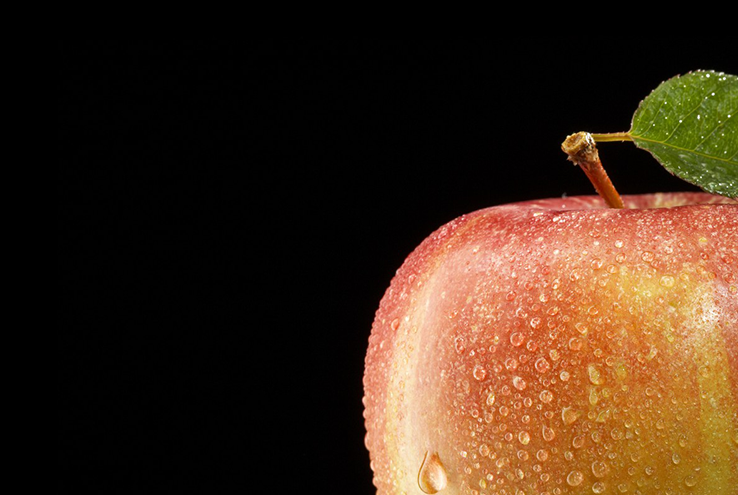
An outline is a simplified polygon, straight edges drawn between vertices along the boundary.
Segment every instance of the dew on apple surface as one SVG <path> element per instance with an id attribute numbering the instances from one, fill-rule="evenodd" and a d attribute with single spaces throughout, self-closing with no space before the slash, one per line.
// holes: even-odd
<path id="1" fill-rule="evenodd" d="M 611 430 L 610 435 L 612 439 L 617 441 L 622 439 L 624 435 L 623 431 L 620 428 L 616 427 Z"/>
<path id="2" fill-rule="evenodd" d="M 526 445 L 529 443 L 531 438 L 529 433 L 526 431 L 520 431 L 518 435 L 518 439 L 521 444 Z"/>
<path id="3" fill-rule="evenodd" d="M 566 480 L 569 485 L 574 487 L 580 485 L 584 480 L 584 476 L 581 472 L 576 470 L 572 470 L 567 476 Z"/>
<path id="4" fill-rule="evenodd" d="M 606 487 L 605 483 L 601 481 L 596 481 L 592 486 L 592 492 L 596 494 L 601 494 L 605 492 L 606 488 Z"/>
<path id="5" fill-rule="evenodd" d="M 474 367 L 474 368 L 472 373 L 474 378 L 478 381 L 482 381 L 486 378 L 487 374 L 487 372 L 484 366 L 479 364 Z"/>
<path id="6" fill-rule="evenodd" d="M 697 482 L 697 478 L 695 474 L 691 474 L 687 476 L 686 476 L 684 480 L 685 485 L 688 487 L 692 487 L 696 486 Z"/>
<path id="7" fill-rule="evenodd" d="M 590 382 L 595 385 L 601 385 L 605 383 L 605 379 L 604 374 L 599 366 L 595 364 L 589 364 L 587 369 Z"/>
<path id="8" fill-rule="evenodd" d="M 536 453 L 536 459 L 541 462 L 543 462 L 547 460 L 549 455 L 547 451 L 543 449 L 539 449 Z"/>
<path id="9" fill-rule="evenodd" d="M 448 481 L 448 476 L 446 470 L 441 461 L 437 453 L 426 452 L 425 456 L 419 470 L 418 479 L 418 486 L 425 494 L 434 494 L 446 488 Z"/>
<path id="10" fill-rule="evenodd" d="M 518 376 L 514 376 L 513 379 L 513 384 L 515 388 L 521 391 L 525 389 L 527 386 L 527 382 L 522 377 Z"/>
<path id="11" fill-rule="evenodd" d="M 543 373 L 547 372 L 550 368 L 550 363 L 543 357 L 538 358 L 535 363 L 535 368 L 539 373 Z"/>
<path id="12" fill-rule="evenodd" d="M 551 391 L 547 390 L 543 390 L 539 395 L 539 399 L 544 403 L 550 403 L 553 399 L 553 394 Z"/>
<path id="13" fill-rule="evenodd" d="M 575 410 L 571 407 L 568 406 L 563 408 L 561 412 L 561 416 L 563 421 L 565 425 L 570 425 L 576 421 L 579 417 L 581 413 Z"/>
<path id="14" fill-rule="evenodd" d="M 511 334 L 510 339 L 510 343 L 514 346 L 519 347 L 524 342 L 525 338 L 525 336 L 520 332 L 515 332 Z"/>
<path id="15" fill-rule="evenodd" d="M 548 442 L 552 441 L 555 437 L 556 435 L 554 429 L 546 425 L 543 425 L 542 430 L 542 436 L 544 440 Z"/>

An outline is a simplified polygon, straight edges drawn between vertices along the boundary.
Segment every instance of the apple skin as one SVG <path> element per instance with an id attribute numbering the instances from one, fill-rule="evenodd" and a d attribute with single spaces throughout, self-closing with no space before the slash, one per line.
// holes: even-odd
<path id="1" fill-rule="evenodd" d="M 598 196 L 537 200 L 487 208 L 452 220 L 420 244 L 397 272 L 380 303 L 369 340 L 364 376 L 366 441 L 378 494 L 525 494 L 548 495 L 597 493 L 738 495 L 738 202 L 702 193 L 665 193 L 623 197 L 627 209 L 608 209 Z"/>

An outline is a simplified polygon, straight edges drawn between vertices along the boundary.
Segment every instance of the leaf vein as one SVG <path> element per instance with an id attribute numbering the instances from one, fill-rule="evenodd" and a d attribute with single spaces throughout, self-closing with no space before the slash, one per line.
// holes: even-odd
<path id="1" fill-rule="evenodd" d="M 729 112 L 728 116 L 724 122 L 718 122 L 716 126 L 695 146 L 695 149 L 701 147 L 704 143 L 706 141 L 720 128 L 724 128 L 726 124 L 730 121 L 735 110 L 731 109 Z"/>
<path id="2" fill-rule="evenodd" d="M 673 137 L 677 130 L 687 118 L 691 116 L 695 112 L 699 109 L 703 107 L 707 97 L 703 94 L 701 99 L 699 103 L 693 109 L 689 111 L 679 120 L 678 124 L 674 127 L 669 135 L 664 141 L 667 141 Z M 730 88 L 732 81 L 726 79 L 724 83 L 716 88 L 712 93 L 728 88 Z M 710 89 L 704 92 L 706 94 Z"/>
<path id="3" fill-rule="evenodd" d="M 724 158 L 717 156 L 710 155 L 699 151 L 677 146 L 670 144 L 665 143 L 667 142 L 642 137 L 637 135 L 632 135 L 632 137 L 638 140 L 650 143 L 659 144 L 672 148 L 675 150 L 680 151 L 688 152 L 702 157 L 716 160 L 730 165 L 734 165 L 738 166 L 738 162 L 734 161 L 736 154 L 729 158 Z"/>

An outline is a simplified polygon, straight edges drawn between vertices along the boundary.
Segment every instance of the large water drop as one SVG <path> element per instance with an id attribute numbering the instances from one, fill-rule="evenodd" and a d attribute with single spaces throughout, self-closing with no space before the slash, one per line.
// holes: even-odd
<path id="1" fill-rule="evenodd" d="M 551 428 L 545 425 L 543 425 L 542 430 L 542 436 L 545 441 L 552 441 L 555 437 L 555 431 Z"/>
<path id="2" fill-rule="evenodd" d="M 581 484 L 582 483 L 584 479 L 584 475 L 579 471 L 573 470 L 568 475 L 566 480 L 569 485 L 572 486 L 577 486 Z"/>
<path id="3" fill-rule="evenodd" d="M 588 366 L 588 372 L 589 378 L 591 383 L 595 385 L 601 385 L 605 383 L 605 378 L 603 373 L 599 367 L 593 363 Z"/>
<path id="4" fill-rule="evenodd" d="M 434 494 L 444 489 L 448 483 L 448 478 L 447 473 L 437 452 L 426 452 L 425 456 L 419 471 L 418 478 L 418 486 L 425 494 Z"/>
<path id="5" fill-rule="evenodd" d="M 570 407 L 564 407 L 562 410 L 562 419 L 565 424 L 569 425 L 576 421 L 581 414 Z"/>

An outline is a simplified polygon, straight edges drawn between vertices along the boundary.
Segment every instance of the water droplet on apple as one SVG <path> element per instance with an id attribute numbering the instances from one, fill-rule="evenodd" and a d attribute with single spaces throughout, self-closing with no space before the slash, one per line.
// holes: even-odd
<path id="1" fill-rule="evenodd" d="M 694 487 L 697 483 L 697 477 L 693 474 L 691 474 L 686 477 L 685 476 L 684 482 L 686 486 L 690 487 Z"/>
<path id="2" fill-rule="evenodd" d="M 483 365 L 476 365 L 473 370 L 473 376 L 476 380 L 481 381 L 485 379 L 487 375 L 487 372 Z"/>
<path id="3" fill-rule="evenodd" d="M 544 373 L 548 371 L 550 369 L 550 365 L 548 361 L 543 357 L 541 357 L 535 362 L 535 366 L 536 370 L 540 373 Z"/>
<path id="4" fill-rule="evenodd" d="M 517 389 L 522 391 L 523 390 L 527 387 L 527 383 L 526 382 L 523 378 L 519 376 L 515 376 L 514 378 L 513 376 L 513 384 Z"/>
<path id="5" fill-rule="evenodd" d="M 511 334 L 510 339 L 511 344 L 516 347 L 521 345 L 524 341 L 525 340 L 525 336 L 523 334 L 519 332 L 514 332 L 516 333 Z"/>
<path id="6" fill-rule="evenodd" d="M 490 449 L 488 445 L 486 444 L 482 444 L 479 448 L 479 452 L 482 457 L 487 457 L 490 453 Z"/>
<path id="7" fill-rule="evenodd" d="M 609 471 L 609 466 L 605 462 L 601 461 L 596 461 L 592 463 L 591 467 L 593 475 L 598 478 L 602 478 L 606 476 Z"/>
<path id="8" fill-rule="evenodd" d="M 542 322 L 541 318 L 539 317 L 533 317 L 530 321 L 529 323 L 530 325 L 533 329 L 537 329 L 541 326 Z"/>
<path id="9" fill-rule="evenodd" d="M 687 443 L 687 439 L 685 435 L 680 435 L 678 442 L 681 447 L 686 447 Z"/>
<path id="10" fill-rule="evenodd" d="M 575 410 L 571 407 L 564 407 L 562 410 L 562 419 L 565 424 L 569 425 L 575 422 L 579 417 L 580 413 Z"/>
<path id="11" fill-rule="evenodd" d="M 425 494 L 435 494 L 447 487 L 448 479 L 447 473 L 437 453 L 426 452 L 425 456 L 418 474 L 418 486 Z"/>
<path id="12" fill-rule="evenodd" d="M 661 277 L 660 281 L 660 285 L 667 288 L 670 288 L 674 286 L 675 281 L 674 277 L 666 275 Z"/>
<path id="13" fill-rule="evenodd" d="M 605 483 L 601 481 L 597 481 L 592 485 L 592 489 L 593 493 L 597 494 L 601 494 L 605 492 L 606 488 L 606 487 Z"/>
<path id="14" fill-rule="evenodd" d="M 595 422 L 600 423 L 605 423 L 610 417 L 611 413 L 609 409 L 605 409 L 607 410 L 600 411 L 597 416 L 595 420 Z"/>
<path id="15" fill-rule="evenodd" d="M 681 460 L 681 456 L 677 453 L 676 452 L 672 454 L 672 461 L 674 465 L 679 464 Z"/>
<path id="16" fill-rule="evenodd" d="M 570 339 L 568 345 L 571 350 L 577 351 L 581 349 L 583 344 L 582 340 L 576 337 Z"/>
<path id="17" fill-rule="evenodd" d="M 570 379 L 570 374 L 568 371 L 564 370 L 560 372 L 559 376 L 561 380 L 566 382 L 567 381 Z"/>
<path id="18" fill-rule="evenodd" d="M 599 366 L 594 364 L 588 364 L 588 375 L 591 383 L 595 385 L 601 385 L 605 383 L 605 378 L 603 373 Z"/>
<path id="19" fill-rule="evenodd" d="M 536 458 L 541 462 L 543 462 L 547 460 L 549 455 L 547 451 L 543 449 L 539 449 L 536 454 Z"/>
<path id="20" fill-rule="evenodd" d="M 573 448 L 578 449 L 582 447 L 584 445 L 585 437 L 584 435 L 576 435 L 572 440 L 572 444 Z"/>
<path id="21" fill-rule="evenodd" d="M 401 321 L 397 318 L 393 319 L 390 325 L 390 326 L 393 331 L 396 331 L 398 329 L 400 322 Z"/>
<path id="22" fill-rule="evenodd" d="M 545 403 L 549 403 L 552 401 L 553 397 L 553 393 L 548 390 L 543 390 L 539 395 L 540 400 Z"/>
<path id="23" fill-rule="evenodd" d="M 584 479 L 584 475 L 580 471 L 574 470 L 568 474 L 566 481 L 571 486 L 577 486 L 582 483 Z"/>
<path id="24" fill-rule="evenodd" d="M 521 444 L 526 445 L 530 442 L 530 436 L 528 432 L 526 431 L 520 431 L 518 435 L 518 439 Z"/>
<path id="25" fill-rule="evenodd" d="M 621 440 L 623 437 L 623 431 L 616 427 L 612 429 L 610 434 L 614 441 L 615 440 Z"/>
<path id="26" fill-rule="evenodd" d="M 551 428 L 545 425 L 543 425 L 542 430 L 542 436 L 545 441 L 552 441 L 555 437 L 555 431 Z"/>

